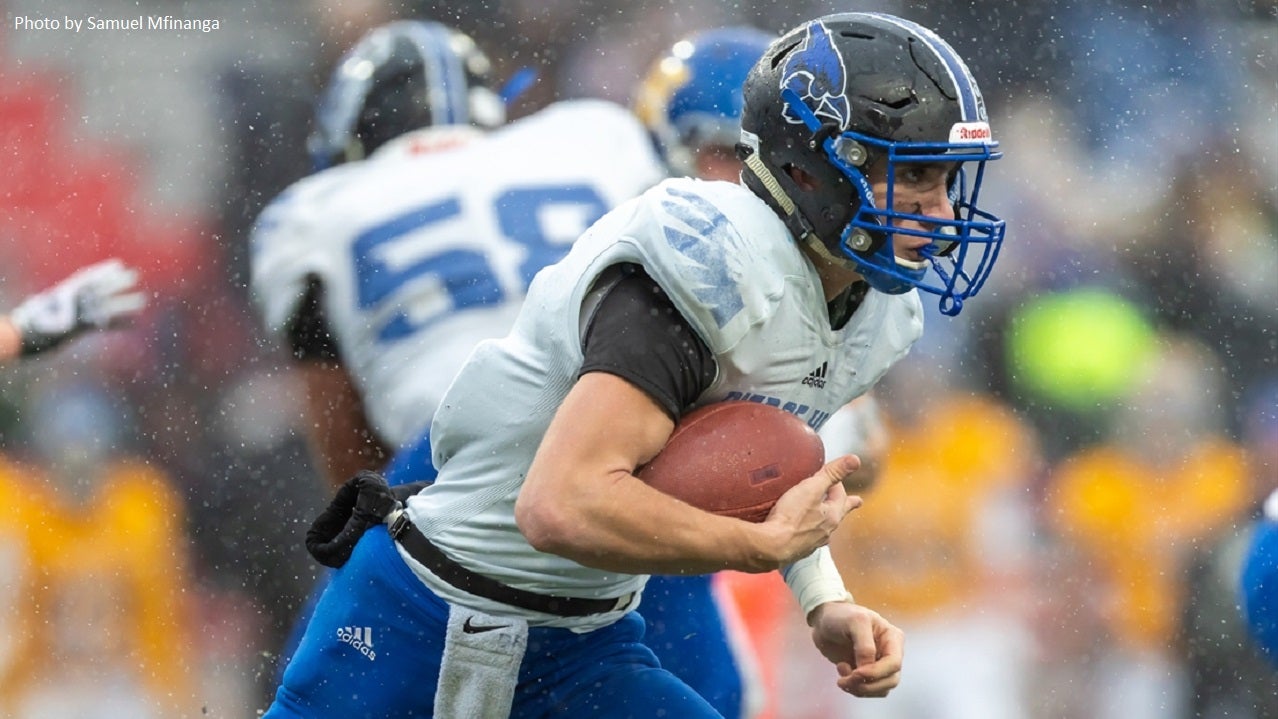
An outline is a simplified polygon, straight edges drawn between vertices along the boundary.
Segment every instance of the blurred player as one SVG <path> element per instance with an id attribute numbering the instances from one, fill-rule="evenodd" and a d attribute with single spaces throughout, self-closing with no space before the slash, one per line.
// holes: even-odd
<path id="1" fill-rule="evenodd" d="M 307 388 L 308 428 L 318 467 L 334 487 L 362 468 L 380 467 L 390 453 L 425 429 L 447 382 L 477 339 L 504 332 L 511 307 L 502 303 L 508 293 L 522 298 L 522 277 L 508 267 L 493 267 L 481 251 L 459 246 L 458 230 L 471 224 L 467 215 L 482 212 L 490 227 L 498 196 L 462 197 L 436 191 L 441 179 L 415 175 L 419 157 L 447 154 L 504 122 L 504 104 L 489 86 L 490 63 L 469 37 L 437 23 L 400 21 L 372 30 L 340 60 L 317 107 L 314 130 L 308 144 L 316 174 L 293 185 L 266 208 L 253 230 L 252 292 L 267 329 L 287 344 Z M 498 235 L 507 265 L 530 242 L 523 236 Z M 519 205 L 502 216 L 520 233 L 537 233 L 538 227 L 512 212 L 529 209 Z M 556 209 L 575 209 L 570 199 Z"/>
<path id="2" fill-rule="evenodd" d="M 742 89 L 746 75 L 776 36 L 751 27 L 729 27 L 700 32 L 680 40 L 653 63 L 637 89 L 633 103 L 634 111 L 654 135 L 673 175 L 732 182 L 739 180 L 742 165 L 734 149 L 739 140 L 743 100 Z"/>
<path id="3" fill-rule="evenodd" d="M 853 602 L 822 546 L 845 515 L 859 504 L 840 484 L 860 463 L 842 456 L 784 495 L 766 522 L 755 524 L 704 513 L 647 487 L 632 472 L 662 449 L 678 418 L 690 408 L 746 394 L 788 409 L 815 427 L 878 380 L 922 332 L 919 289 L 938 295 L 943 311 L 955 315 L 986 279 L 1003 236 L 1003 222 L 974 206 L 986 161 L 998 158 L 975 82 L 954 50 L 925 28 L 885 14 L 843 14 L 807 23 L 772 44 L 746 79 L 741 148 L 744 184 L 670 179 L 602 217 L 560 262 L 540 272 L 509 336 L 479 344 L 449 389 L 432 423 L 432 451 L 440 478 L 399 507 L 374 474 L 346 483 L 317 526 L 326 556 L 340 566 L 266 716 L 393 715 L 436 716 L 720 716 L 641 645 L 642 622 L 635 609 L 648 574 L 783 569 L 839 687 L 858 696 L 885 696 L 899 681 L 904 638 L 878 614 Z M 351 533 L 330 522 L 346 515 Z"/>
<path id="4" fill-rule="evenodd" d="M 1181 592 L 1185 602 L 1176 627 L 1177 647 L 1183 655 L 1188 677 L 1183 689 L 1188 697 L 1188 716 L 1278 717 L 1278 590 L 1278 445 L 1278 376 L 1247 383 L 1238 414 L 1238 431 L 1247 464 L 1246 501 L 1240 512 L 1225 522 L 1209 537 L 1196 543 L 1182 560 Z"/>
<path id="5" fill-rule="evenodd" d="M 1262 517 L 1256 521 L 1254 531 L 1244 559 L 1240 583 L 1243 615 L 1252 637 L 1274 666 L 1278 669 L 1278 490 L 1265 501 Z"/>
<path id="6" fill-rule="evenodd" d="M 1051 634 L 1042 641 L 1048 660 L 1040 674 L 1061 688 L 1086 681 L 1090 691 L 1073 697 L 1087 716 L 1102 719 L 1158 719 L 1188 710 L 1186 651 L 1179 645 L 1186 607 L 1185 584 L 1187 559 L 1248 513 L 1255 496 L 1245 448 L 1228 434 L 1221 414 L 1223 386 L 1215 372 L 1221 361 L 1210 347 L 1191 336 L 1164 330 L 1106 426 L 1106 439 L 1056 460 L 1048 473 L 1043 516 L 1051 521 L 1043 537 L 1078 558 L 1070 563 L 1037 563 L 1044 576 L 1038 580 L 1060 595 L 1069 590 L 1105 601 L 1048 606 L 1060 615 L 1041 617 L 1036 627 L 1071 636 L 1085 621 L 1098 629 L 1082 633 L 1089 641 L 1075 648 Z"/>
<path id="7" fill-rule="evenodd" d="M 145 306 L 145 295 L 134 291 L 138 273 L 114 258 L 82 268 L 54 286 L 27 298 L 8 315 L 0 315 L 0 363 L 45 352 L 86 331 L 117 326 Z"/>
<path id="8" fill-rule="evenodd" d="M 1251 390 L 1250 410 L 1245 413 L 1244 432 L 1252 464 L 1251 471 L 1256 491 L 1266 497 L 1260 515 L 1253 523 L 1254 528 L 1241 568 L 1240 588 L 1242 614 L 1251 635 L 1274 667 L 1278 669 L 1278 378 L 1274 378 Z"/>
<path id="9" fill-rule="evenodd" d="M 415 226 L 401 220 L 434 198 L 433 183 L 404 182 L 416 158 L 461 147 L 505 121 L 504 104 L 490 85 L 491 63 L 468 36 L 434 22 L 396 21 L 371 30 L 342 56 L 317 104 L 308 147 L 316 174 L 293 185 L 263 211 L 252 233 L 251 279 L 254 302 L 269 332 L 286 345 L 306 389 L 306 425 L 312 455 L 328 486 L 336 486 L 361 468 L 380 468 L 394 450 L 427 427 L 437 399 L 474 341 L 458 341 L 444 318 L 452 310 L 450 288 L 469 267 L 460 261 L 440 262 L 450 256 L 424 231 L 440 232 L 425 218 Z M 327 582 L 323 574 L 281 651 L 283 662 L 292 654 L 313 604 Z M 477 321 L 461 329 L 485 337 L 505 331 Z M 435 316 L 401 319 L 408 310 L 435 312 Z M 415 243 L 424 236 L 430 244 L 420 249 Z M 380 196 L 383 183 L 393 189 Z M 370 244 L 369 232 L 381 234 Z"/>
<path id="10" fill-rule="evenodd" d="M 1032 714 L 1023 692 L 1033 657 L 1026 615 L 1034 597 L 1028 595 L 1031 538 L 1028 488 L 1041 470 L 1033 431 L 1012 410 L 989 397 L 955 385 L 948 373 L 929 372 L 926 359 L 915 355 L 895 367 L 884 392 L 892 440 L 882 455 L 882 477 L 867 500 L 867 510 L 841 526 L 831 540 L 831 554 L 844 577 L 857 577 L 858 598 L 873 606 L 892 607 L 893 618 L 909 637 L 910 676 L 885 702 L 844 712 L 819 714 L 867 719 L 1021 719 Z M 795 691 L 804 685 L 801 670 L 789 673 L 787 687 Z M 918 437 L 929 437 L 926 451 L 920 451 Z M 962 673 L 951 670 L 957 662 L 965 667 Z"/>

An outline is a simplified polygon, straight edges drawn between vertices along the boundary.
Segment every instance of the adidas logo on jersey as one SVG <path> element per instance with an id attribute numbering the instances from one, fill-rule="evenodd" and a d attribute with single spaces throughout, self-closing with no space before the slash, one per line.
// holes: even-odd
<path id="1" fill-rule="evenodd" d="M 806 386 L 810 386 L 819 389 L 823 389 L 825 385 L 828 368 L 828 362 L 822 362 L 822 364 L 812 371 L 803 379 L 802 384 Z"/>
<path id="2" fill-rule="evenodd" d="M 337 630 L 338 641 L 349 644 L 369 659 L 374 661 L 376 654 L 372 647 L 372 636 L 371 627 L 342 627 Z"/>

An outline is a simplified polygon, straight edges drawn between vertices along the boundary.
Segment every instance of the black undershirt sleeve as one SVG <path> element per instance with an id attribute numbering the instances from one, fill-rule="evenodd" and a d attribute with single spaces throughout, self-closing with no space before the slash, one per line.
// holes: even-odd
<path id="1" fill-rule="evenodd" d="M 589 319 L 583 335 L 584 360 L 579 376 L 596 370 L 619 376 L 645 391 L 675 420 L 713 383 L 717 373 L 715 358 L 707 346 L 678 311 L 662 288 L 636 264 L 621 267 L 621 277 L 607 289 Z"/>
<path id="2" fill-rule="evenodd" d="M 329 329 L 323 307 L 324 286 L 318 278 L 311 276 L 308 281 L 307 290 L 290 320 L 286 330 L 289 347 L 295 360 L 317 362 L 338 362 L 340 358 L 336 341 Z"/>

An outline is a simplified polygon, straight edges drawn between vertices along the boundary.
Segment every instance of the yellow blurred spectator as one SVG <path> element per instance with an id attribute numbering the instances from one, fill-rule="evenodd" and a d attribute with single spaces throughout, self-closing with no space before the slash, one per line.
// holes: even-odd
<path id="1" fill-rule="evenodd" d="M 896 380 L 880 396 L 888 407 L 888 444 L 878 482 L 865 497 L 865 504 L 842 524 L 829 545 L 844 578 L 859 601 L 886 608 L 907 634 L 908 675 L 896 691 L 884 700 L 847 707 L 844 716 L 937 719 L 963 717 L 1022 719 L 1028 714 L 1024 686 L 1029 648 L 1027 633 L 1030 485 L 1041 469 L 1036 438 L 1023 420 L 991 397 L 936 385 L 920 379 L 926 372 L 905 370 L 892 375 Z"/>
<path id="2" fill-rule="evenodd" d="M 1061 459 L 1052 472 L 1045 500 L 1047 522 L 1076 560 L 1068 566 L 1088 568 L 1085 580 L 1064 565 L 1046 566 L 1046 582 L 1054 587 L 1084 581 L 1102 633 L 1092 637 L 1088 665 L 1093 670 L 1083 714 L 1094 719 L 1179 716 L 1185 702 L 1183 656 L 1172 650 L 1183 603 L 1183 571 L 1189 551 L 1245 512 L 1252 499 L 1244 450 L 1224 436 L 1216 356 L 1206 347 L 1185 337 L 1163 334 L 1155 360 L 1148 362 L 1112 421 L 1108 440 Z M 1088 605 L 1077 605 L 1049 621 L 1061 626 L 1089 624 Z"/>
<path id="3" fill-rule="evenodd" d="M 100 392 L 82 385 L 40 397 L 28 427 L 43 457 L 38 466 L 0 458 L 0 489 L 8 505 L 0 517 L 0 533 L 6 548 L 1 568 L 7 601 L 0 613 L 0 628 L 9 641 L 0 657 L 0 717 L 91 719 L 199 716 L 193 677 L 195 651 L 187 602 L 191 601 L 182 501 L 165 477 L 145 462 L 116 453 L 113 425 L 121 420 Z"/>

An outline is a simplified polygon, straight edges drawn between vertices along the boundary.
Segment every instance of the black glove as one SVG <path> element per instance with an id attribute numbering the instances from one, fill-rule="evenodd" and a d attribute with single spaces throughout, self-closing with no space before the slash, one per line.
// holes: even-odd
<path id="1" fill-rule="evenodd" d="M 358 473 L 339 488 L 330 504 L 312 524 L 306 535 L 306 547 L 311 556 L 325 566 L 336 568 L 343 566 L 349 558 L 356 544 L 368 528 L 380 524 L 389 513 L 400 505 L 382 475 L 372 471 L 365 470 Z"/>
<path id="2" fill-rule="evenodd" d="M 389 487 L 395 499 L 402 503 L 406 503 L 407 499 L 416 494 L 433 483 L 432 481 L 419 481 L 415 482 L 397 485 Z"/>

